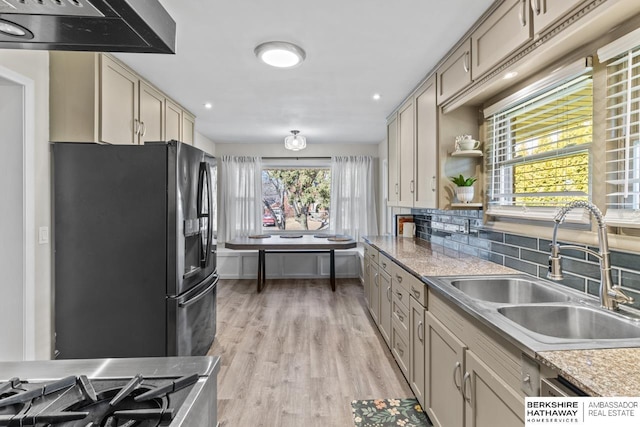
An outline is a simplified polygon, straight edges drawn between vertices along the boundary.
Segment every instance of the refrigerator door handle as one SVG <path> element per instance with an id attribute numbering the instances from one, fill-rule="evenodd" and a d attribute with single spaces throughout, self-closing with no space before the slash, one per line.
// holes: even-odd
<path id="1" fill-rule="evenodd" d="M 197 294 L 191 298 L 185 301 L 177 303 L 179 308 L 184 308 L 194 304 L 211 292 L 217 285 L 219 280 L 219 276 L 216 276 L 214 281 L 202 291 Z"/>
<path id="2" fill-rule="evenodd" d="M 211 223 L 212 201 L 212 195 L 210 171 L 206 162 L 201 162 L 200 165 L 198 191 L 199 196 L 198 199 L 198 216 L 201 218 L 207 217 L 207 231 L 206 229 L 207 241 L 206 248 L 203 248 L 204 256 L 201 260 L 201 265 L 203 268 L 207 266 L 210 257 L 212 241 L 212 232 L 213 228 Z M 207 213 L 203 213 L 202 198 L 202 192 L 206 182 L 207 194 Z"/>

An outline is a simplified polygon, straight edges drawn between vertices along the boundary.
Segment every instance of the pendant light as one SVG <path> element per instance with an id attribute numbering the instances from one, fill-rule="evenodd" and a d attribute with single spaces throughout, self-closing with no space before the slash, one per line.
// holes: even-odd
<path id="1" fill-rule="evenodd" d="M 287 136 L 284 141 L 285 147 L 286 149 L 294 151 L 299 151 L 306 148 L 306 139 L 304 136 L 300 135 L 298 130 L 291 130 L 292 135 Z"/>

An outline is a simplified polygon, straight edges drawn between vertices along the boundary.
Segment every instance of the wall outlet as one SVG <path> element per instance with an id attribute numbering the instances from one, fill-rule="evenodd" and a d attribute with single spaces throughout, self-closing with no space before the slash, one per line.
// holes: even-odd
<path id="1" fill-rule="evenodd" d="M 39 244 L 48 244 L 49 242 L 49 231 L 48 227 L 44 226 L 45 227 L 39 227 L 38 240 Z"/>

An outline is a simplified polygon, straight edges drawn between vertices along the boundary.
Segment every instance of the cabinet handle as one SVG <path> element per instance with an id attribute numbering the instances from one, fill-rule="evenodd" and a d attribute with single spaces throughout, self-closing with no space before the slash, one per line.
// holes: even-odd
<path id="1" fill-rule="evenodd" d="M 398 296 L 398 300 L 399 298 L 401 301 L 403 296 L 401 292 L 396 292 L 396 295 Z"/>
<path id="2" fill-rule="evenodd" d="M 540 5 L 540 0 L 533 0 L 532 5 L 533 8 L 536 15 L 540 15 L 541 10 Z"/>
<path id="3" fill-rule="evenodd" d="M 469 64 L 469 51 L 465 52 L 463 60 L 463 68 L 465 73 L 469 73 L 470 69 Z"/>
<path id="4" fill-rule="evenodd" d="M 144 122 L 140 121 L 141 132 L 140 135 L 142 137 L 144 137 L 146 133 L 146 124 L 145 126 Z"/>
<path id="5" fill-rule="evenodd" d="M 413 193 L 414 191 L 414 180 L 411 180 L 410 183 L 410 192 Z"/>
<path id="6" fill-rule="evenodd" d="M 471 405 L 472 386 L 471 380 L 471 376 L 469 372 L 465 372 L 462 382 L 462 393 L 464 400 L 466 400 Z M 466 389 L 467 379 L 469 383 L 469 395 L 467 395 L 466 390 Z"/>
<path id="7" fill-rule="evenodd" d="M 372 258 L 375 258 L 375 254 L 370 254 L 371 259 Z"/>
<path id="8" fill-rule="evenodd" d="M 434 193 L 436 190 L 436 176 L 433 176 L 432 179 L 432 183 L 431 188 Z"/>
<path id="9" fill-rule="evenodd" d="M 390 291 L 391 293 L 391 288 L 390 285 L 387 289 L 387 298 L 389 302 L 391 302 L 391 298 Z"/>
<path id="10" fill-rule="evenodd" d="M 396 348 L 400 355 L 401 356 L 403 356 L 404 352 L 400 347 L 397 342 L 396 344 Z"/>
<path id="11" fill-rule="evenodd" d="M 395 194 L 398 194 L 398 183 L 395 183 Z"/>
<path id="12" fill-rule="evenodd" d="M 419 321 L 418 328 L 417 327 L 418 338 L 422 344 L 423 342 L 424 344 L 424 326 L 422 321 Z"/>
<path id="13" fill-rule="evenodd" d="M 402 277 L 396 274 L 396 278 L 399 283 L 403 282 L 402 281 Z"/>
<path id="14" fill-rule="evenodd" d="M 375 273 L 374 276 L 374 282 L 375 286 L 378 286 L 378 273 Z"/>
<path id="15" fill-rule="evenodd" d="M 526 18 L 526 6 L 527 0 L 521 0 L 521 7 L 520 11 L 519 16 L 521 22 L 521 26 L 524 27 L 525 27 L 527 23 Z"/>
<path id="16" fill-rule="evenodd" d="M 460 372 L 460 376 L 461 374 L 461 364 L 460 362 L 456 362 L 453 372 L 453 380 L 454 384 L 458 391 L 461 391 L 461 385 L 459 385 L 457 380 L 458 378 L 457 372 Z"/>
<path id="17" fill-rule="evenodd" d="M 134 135 L 139 135 L 140 127 L 140 123 L 138 119 L 134 119 Z"/>
<path id="18" fill-rule="evenodd" d="M 385 268 L 386 270 L 387 264 L 383 262 L 382 263 L 383 268 Z"/>
<path id="19" fill-rule="evenodd" d="M 404 322 L 404 316 L 399 313 L 401 312 L 396 311 L 396 314 L 400 321 L 403 322 Z"/>
<path id="20" fill-rule="evenodd" d="M 420 292 L 417 290 L 412 286 L 412 288 L 411 286 L 412 291 L 416 297 L 416 298 L 420 298 Z"/>

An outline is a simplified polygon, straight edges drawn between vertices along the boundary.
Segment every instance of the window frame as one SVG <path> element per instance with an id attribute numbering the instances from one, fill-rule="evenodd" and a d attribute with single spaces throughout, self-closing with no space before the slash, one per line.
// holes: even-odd
<path id="1" fill-rule="evenodd" d="M 510 95 L 505 97 L 493 104 L 485 107 L 483 111 L 485 119 L 484 123 L 485 131 L 488 135 L 491 126 L 489 121 L 501 112 L 506 111 L 566 83 L 588 74 L 593 78 L 592 57 L 586 57 L 570 63 L 556 69 L 550 73 Z M 486 214 L 497 219 L 503 217 L 516 221 L 552 221 L 559 207 L 519 206 L 510 206 L 506 204 L 490 202 L 493 187 L 494 171 L 498 170 L 495 159 L 491 159 L 491 139 L 487 138 L 487 143 L 485 147 L 487 158 L 485 165 Z M 562 151 L 562 155 L 587 153 L 589 164 L 589 175 L 592 174 L 591 163 L 593 159 L 591 143 L 582 145 L 576 149 L 568 148 Z M 565 221 L 585 224 L 589 222 L 589 215 L 579 210 L 569 212 Z M 588 199 L 593 194 L 594 182 L 589 176 L 589 184 Z M 506 179 L 502 177 L 498 181 L 502 189 L 508 184 Z M 510 191 L 499 191 L 498 195 L 508 193 Z M 509 166 L 513 169 L 518 164 L 514 163 Z M 513 143 L 509 142 L 510 147 L 514 147 Z M 549 161 L 554 157 L 549 155 Z M 594 125 L 592 113 L 592 126 Z M 592 108 L 595 108 L 595 100 Z M 510 185 L 513 186 L 513 178 Z"/>
<path id="2" fill-rule="evenodd" d="M 291 169 L 325 169 L 331 172 L 331 157 L 325 157 L 267 158 L 262 157 L 262 172 L 268 169 L 278 169 L 282 170 Z M 266 227 L 262 226 L 262 232 L 268 234 L 276 235 L 287 234 L 298 234 L 309 235 L 328 232 L 330 229 L 330 222 L 328 227 L 320 230 L 296 230 L 288 229 L 280 230 L 277 226 L 271 227 Z M 264 185 L 261 196 L 261 205 L 264 206 Z M 330 207 L 331 205 L 331 194 L 330 196 Z"/>

